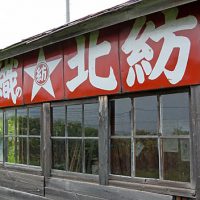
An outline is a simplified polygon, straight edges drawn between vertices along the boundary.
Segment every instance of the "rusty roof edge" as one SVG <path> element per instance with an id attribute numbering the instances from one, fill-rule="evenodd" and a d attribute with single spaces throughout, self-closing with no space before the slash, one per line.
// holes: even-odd
<path id="1" fill-rule="evenodd" d="M 46 31 L 34 36 L 30 37 L 12 45 L 0 50 L 0 60 L 2 60 L 23 54 L 28 52 L 42 47 L 51 45 L 64 40 L 99 29 L 114 25 L 119 23 L 139 17 L 170 8 L 197 1 L 199 0 L 167 0 L 169 1 L 163 0 L 133 0 L 105 10 L 97 13 L 93 15 L 89 15 L 85 17 L 80 19 L 50 30 Z"/>

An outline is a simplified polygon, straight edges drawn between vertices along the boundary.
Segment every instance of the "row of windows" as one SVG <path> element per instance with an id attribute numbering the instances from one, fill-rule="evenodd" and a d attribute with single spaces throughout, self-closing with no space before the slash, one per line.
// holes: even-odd
<path id="1" fill-rule="evenodd" d="M 165 180 L 169 180 L 185 182 L 190 182 L 190 134 L 189 111 L 189 97 L 188 93 L 176 93 L 172 94 L 129 98 L 112 99 L 109 103 L 109 119 L 110 123 L 109 140 L 110 174 L 133 177 L 151 178 Z M 99 168 L 99 151 L 103 151 L 98 147 L 99 137 L 98 129 L 99 125 L 99 107 L 98 103 L 86 103 L 74 105 L 53 106 L 51 110 L 52 121 L 51 125 L 52 157 L 52 169 L 91 174 L 98 174 Z M 40 143 L 41 121 L 41 107 L 29 107 L 25 108 L 21 108 L 6 110 L 0 112 L 0 161 L 11 163 L 15 163 L 29 165 L 40 165 Z"/>

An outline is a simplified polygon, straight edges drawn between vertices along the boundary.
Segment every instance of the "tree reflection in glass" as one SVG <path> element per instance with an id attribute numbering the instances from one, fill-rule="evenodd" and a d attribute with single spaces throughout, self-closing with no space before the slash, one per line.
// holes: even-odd
<path id="1" fill-rule="evenodd" d="M 164 179 L 167 180 L 177 181 L 186 182 L 190 182 L 190 146 L 189 139 L 178 139 L 175 138 L 171 139 L 163 139 L 163 146 L 164 166 Z"/>
<path id="2" fill-rule="evenodd" d="M 17 109 L 17 135 L 27 135 L 27 116 L 28 118 L 27 113 L 27 109 Z"/>
<path id="3" fill-rule="evenodd" d="M 67 128 L 68 136 L 75 137 L 81 137 L 82 135 L 82 105 L 70 105 L 72 106 L 67 106 Z"/>
<path id="4" fill-rule="evenodd" d="M 112 139 L 111 142 L 111 173 L 114 174 L 127 176 L 131 176 L 131 140 L 129 139 Z"/>
<path id="5" fill-rule="evenodd" d="M 29 135 L 36 135 L 40 136 L 40 129 L 41 113 L 41 108 L 39 107 L 32 107 L 30 108 L 29 109 Z"/>
<path id="6" fill-rule="evenodd" d="M 98 140 L 91 140 L 87 139 L 89 140 L 85 140 L 85 169 L 86 173 L 91 174 L 98 174 Z"/>
<path id="7" fill-rule="evenodd" d="M 151 139 L 147 138 L 149 139 L 136 139 L 135 150 L 135 159 L 136 161 L 135 174 L 137 177 L 154 178 L 159 178 L 159 165 L 158 148 L 157 139 Z"/>
<path id="8" fill-rule="evenodd" d="M 27 164 L 27 138 L 23 138 L 19 137 L 21 138 L 16 138 L 16 152 L 17 150 L 16 155 L 16 163 L 23 164 Z"/>
<path id="9" fill-rule="evenodd" d="M 111 112 L 111 133 L 112 136 L 116 135 L 117 136 L 130 136 L 131 134 L 131 99 L 129 98 L 125 98 L 121 99 L 116 99 L 110 102 Z"/>
<path id="10" fill-rule="evenodd" d="M 88 137 L 98 137 L 98 127 L 99 123 L 98 122 L 99 118 L 97 117 L 99 117 L 98 112 L 98 104 L 84 104 L 84 122 L 85 136 Z"/>
<path id="11" fill-rule="evenodd" d="M 81 140 L 77 139 L 78 140 L 70 139 L 68 141 L 68 153 L 69 157 L 68 162 L 68 170 L 74 172 L 82 172 L 82 144 Z"/>
<path id="12" fill-rule="evenodd" d="M 29 141 L 29 164 L 32 165 L 36 166 L 40 166 L 40 138 L 30 138 Z"/>
<path id="13" fill-rule="evenodd" d="M 66 153 L 65 148 L 65 140 L 63 139 L 54 139 L 52 143 L 52 165 L 53 169 L 64 170 L 66 169 L 66 161 L 65 157 Z"/>
<path id="14" fill-rule="evenodd" d="M 53 113 L 53 133 L 52 131 L 53 136 L 65 136 L 65 107 L 63 106 L 59 106 L 61 107 L 53 107 L 52 111 Z"/>

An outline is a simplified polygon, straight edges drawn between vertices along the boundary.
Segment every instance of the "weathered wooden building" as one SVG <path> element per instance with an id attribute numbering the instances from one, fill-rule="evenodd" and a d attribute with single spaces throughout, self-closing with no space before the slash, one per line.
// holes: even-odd
<path id="1" fill-rule="evenodd" d="M 169 1 L 161 0 L 142 0 L 128 2 L 104 11 L 70 23 L 27 39 L 4 49 L 0 50 L 0 193 L 0 199 L 37 199 L 122 200 L 141 200 L 200 199 L 200 99 L 200 1 L 183 0 Z"/>

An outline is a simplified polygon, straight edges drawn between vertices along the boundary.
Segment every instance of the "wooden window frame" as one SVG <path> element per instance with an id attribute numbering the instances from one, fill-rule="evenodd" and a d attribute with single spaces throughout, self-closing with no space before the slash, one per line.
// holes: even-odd
<path id="1" fill-rule="evenodd" d="M 99 104 L 98 99 L 96 98 L 90 98 L 88 99 L 74 100 L 58 102 L 52 102 L 50 106 L 50 113 L 51 123 L 50 121 L 51 127 L 50 125 L 51 129 L 50 132 L 52 132 L 52 125 L 53 127 L 52 119 L 53 115 L 52 117 L 53 111 L 52 113 L 52 108 L 57 107 L 62 107 L 62 106 L 66 108 L 67 106 L 76 105 L 81 105 L 82 113 L 82 129 L 81 136 L 77 137 L 71 137 L 67 135 L 67 122 L 66 117 L 67 113 L 65 108 L 65 136 L 52 136 L 52 133 L 50 136 L 50 140 L 58 139 L 65 140 L 65 141 L 69 139 L 79 139 L 82 141 L 82 145 L 81 149 L 82 153 L 84 153 L 82 161 L 82 172 L 76 172 L 68 171 L 67 160 L 67 158 L 65 164 L 66 169 L 64 170 L 53 169 L 52 167 L 51 167 L 49 175 L 53 176 L 54 177 L 63 177 L 71 179 L 76 179 L 78 176 L 79 180 L 85 180 L 93 182 L 98 182 L 99 178 L 99 174 L 89 174 L 85 173 L 85 159 L 84 154 L 85 156 L 84 144 L 84 140 L 88 139 L 89 140 L 97 140 L 99 145 L 100 134 L 99 133 L 97 137 L 93 137 L 85 136 L 84 133 L 84 110 L 83 105 L 86 104 L 90 104 L 95 103 Z M 53 166 L 52 165 L 52 161 L 53 160 L 49 161 L 49 165 Z M 51 147 L 52 149 L 52 145 L 51 143 Z M 53 150 L 48 150 L 51 151 Z M 52 160 L 52 155 L 51 158 Z"/>
<path id="2" fill-rule="evenodd" d="M 188 88 L 181 88 L 179 89 L 169 89 L 164 91 L 160 90 L 148 92 L 140 92 L 133 94 L 129 94 L 114 96 L 109 98 L 109 104 L 110 106 L 110 101 L 117 99 L 124 98 L 131 98 L 132 106 L 131 111 L 132 115 L 131 126 L 132 130 L 131 132 L 131 136 L 122 136 L 121 138 L 131 138 L 131 159 L 132 157 L 131 166 L 131 176 L 127 176 L 111 174 L 111 159 L 110 144 L 111 138 L 119 138 L 121 137 L 119 136 L 111 136 L 111 129 L 110 131 L 111 125 L 109 120 L 109 173 L 108 177 L 109 181 L 107 181 L 111 184 L 117 185 L 121 182 L 122 186 L 123 184 L 143 184 L 164 186 L 171 187 L 191 189 L 195 189 L 195 182 L 194 171 L 195 159 L 192 152 L 194 152 L 194 148 L 192 144 L 193 139 L 192 132 L 192 122 L 191 115 L 192 111 L 191 104 L 192 99 L 190 89 Z M 190 131 L 189 135 L 185 136 L 164 136 L 159 134 L 154 136 L 137 136 L 134 134 L 135 132 L 133 124 L 134 118 L 134 108 L 133 104 L 134 102 L 134 98 L 138 97 L 153 96 L 157 96 L 158 100 L 158 108 L 159 116 L 158 114 L 159 119 L 159 123 L 158 127 L 159 131 L 158 133 L 161 133 L 161 121 L 160 117 L 161 117 L 160 111 L 161 106 L 160 101 L 160 96 L 169 94 L 184 93 L 184 92 L 188 93 L 189 99 L 189 111 L 190 127 Z M 189 139 L 190 145 L 190 182 L 183 182 L 167 180 L 163 180 L 163 169 L 162 165 L 163 159 L 161 155 L 161 151 L 160 149 L 161 145 L 160 143 L 163 138 L 178 138 L 185 139 L 185 138 Z M 133 168 L 135 169 L 134 154 L 132 146 L 133 146 L 133 140 L 137 138 L 157 138 L 158 140 L 159 162 L 159 179 L 147 178 L 139 177 L 135 177 L 135 170 L 133 170 Z"/>
<path id="3" fill-rule="evenodd" d="M 11 170 L 22 172 L 30 173 L 38 175 L 41 175 L 42 173 L 42 166 L 43 162 L 42 157 L 42 145 L 43 125 L 43 119 L 42 104 L 35 104 L 33 105 L 21 106 L 6 108 L 1 108 L 2 114 L 3 112 L 3 162 L 0 162 L 0 169 L 7 169 L 13 171 Z M 13 137 L 15 141 L 15 163 L 6 162 L 5 153 L 6 148 L 5 143 L 5 138 L 11 137 L 8 134 L 6 137 L 5 133 L 7 128 L 5 125 L 5 112 L 8 110 L 13 110 L 15 113 L 15 130 Z M 29 109 L 32 108 L 36 108 L 34 107 L 38 107 L 41 109 L 40 114 L 40 135 L 35 135 L 37 136 L 31 135 L 30 137 L 29 132 Z M 29 154 L 29 145 L 28 145 L 30 138 L 39 138 L 40 140 L 40 166 L 36 166 L 32 165 L 29 164 L 29 158 L 28 160 Z M 27 163 L 25 164 L 16 163 L 16 142 L 17 138 L 26 138 L 27 140 Z M 16 124 L 17 118 L 17 110 L 20 109 L 26 109 L 27 115 L 27 135 L 17 135 L 17 122 Z"/>

